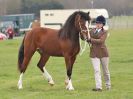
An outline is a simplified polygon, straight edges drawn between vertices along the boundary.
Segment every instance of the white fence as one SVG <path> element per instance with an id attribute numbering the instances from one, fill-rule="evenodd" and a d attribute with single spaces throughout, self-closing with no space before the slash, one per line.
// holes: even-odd
<path id="1" fill-rule="evenodd" d="M 110 30 L 112 27 L 113 29 L 122 28 L 126 29 L 127 28 L 132 28 L 133 30 L 133 16 L 117 16 L 110 18 L 108 21 L 109 26 Z"/>

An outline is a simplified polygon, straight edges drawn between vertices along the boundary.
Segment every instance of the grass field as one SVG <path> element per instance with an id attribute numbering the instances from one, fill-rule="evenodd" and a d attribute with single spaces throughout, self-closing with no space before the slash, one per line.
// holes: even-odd
<path id="1" fill-rule="evenodd" d="M 107 41 L 107 43 L 110 53 L 110 67 L 112 85 L 112 89 L 109 91 L 106 90 L 103 81 L 103 91 L 101 92 L 94 92 L 90 90 L 95 87 L 93 71 L 89 56 L 89 49 L 88 47 L 82 56 L 78 56 L 74 66 L 72 78 L 73 84 L 75 91 L 67 91 L 65 88 L 64 82 L 65 76 L 65 66 L 63 58 L 59 58 L 51 57 L 46 66 L 47 69 L 51 75 L 52 75 L 55 82 L 55 86 L 52 87 L 48 85 L 46 79 L 45 81 L 40 71 L 37 67 L 36 64 L 38 63 L 39 57 L 38 53 L 35 53 L 35 54 L 24 76 L 23 83 L 23 88 L 22 90 L 18 90 L 16 85 L 18 80 L 19 74 L 17 70 L 17 60 L 18 50 L 22 39 L 17 39 L 4 41 L 0 41 L 0 99 L 133 99 L 133 30 L 126 30 L 120 29 L 122 30 L 110 30 L 110 35 Z"/>

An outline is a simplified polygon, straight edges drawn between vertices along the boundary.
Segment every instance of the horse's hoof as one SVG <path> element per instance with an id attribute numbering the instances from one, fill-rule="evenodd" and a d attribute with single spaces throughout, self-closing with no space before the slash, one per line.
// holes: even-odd
<path id="1" fill-rule="evenodd" d="M 22 82 L 20 80 L 17 85 L 18 87 L 18 89 L 23 89 L 22 84 Z"/>
<path id="2" fill-rule="evenodd" d="M 51 85 L 49 86 L 54 86 L 54 84 L 55 84 L 53 80 L 51 80 L 47 82 Z"/>
<path id="3" fill-rule="evenodd" d="M 75 89 L 72 87 L 70 88 L 69 86 L 68 88 L 66 87 L 67 90 L 72 91 Z"/>
<path id="4" fill-rule="evenodd" d="M 23 87 L 18 87 L 19 90 L 23 89 Z"/>
<path id="5" fill-rule="evenodd" d="M 73 86 L 70 87 L 68 84 L 66 87 L 67 90 L 72 91 L 74 90 Z"/>
<path id="6" fill-rule="evenodd" d="M 18 89 L 23 89 L 22 85 L 18 84 L 17 87 L 18 85 Z"/>
<path id="7" fill-rule="evenodd" d="M 74 88 L 70 88 L 67 90 L 71 91 L 74 91 Z"/>

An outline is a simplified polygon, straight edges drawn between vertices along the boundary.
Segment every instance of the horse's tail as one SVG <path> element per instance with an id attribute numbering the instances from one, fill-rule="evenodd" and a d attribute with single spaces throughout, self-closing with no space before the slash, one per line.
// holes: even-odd
<path id="1" fill-rule="evenodd" d="M 24 45 L 25 35 L 22 42 L 22 43 L 19 49 L 18 58 L 18 70 L 21 72 L 22 65 L 24 57 Z"/>

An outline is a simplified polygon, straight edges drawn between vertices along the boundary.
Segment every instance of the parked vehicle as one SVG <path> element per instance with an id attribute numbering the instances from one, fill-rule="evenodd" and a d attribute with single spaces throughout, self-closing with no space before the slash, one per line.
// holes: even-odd
<path id="1" fill-rule="evenodd" d="M 17 35 L 15 36 L 20 35 L 20 33 L 23 33 L 29 30 L 29 25 L 30 27 L 31 21 L 32 23 L 35 18 L 35 15 L 33 14 L 15 14 L 13 15 L 8 15 L 0 16 L 0 28 L 3 33 L 4 33 L 6 29 L 9 25 L 13 27 L 14 29 L 15 35 Z"/>
<path id="2" fill-rule="evenodd" d="M 70 16 L 73 12 L 78 11 L 79 11 L 79 10 L 79 9 L 62 9 L 60 10 L 41 10 L 40 13 L 40 19 L 41 27 L 47 27 L 57 29 L 61 28 L 65 22 L 69 15 Z M 80 11 L 88 12 L 88 11 L 90 12 L 91 22 L 89 23 L 89 27 L 90 29 L 94 27 L 95 27 L 95 20 L 97 16 L 102 15 L 106 18 L 107 21 L 109 17 L 108 12 L 106 9 L 80 9 L 81 10 Z M 109 28 L 108 23 L 106 23 L 104 27 L 107 31 Z"/>

